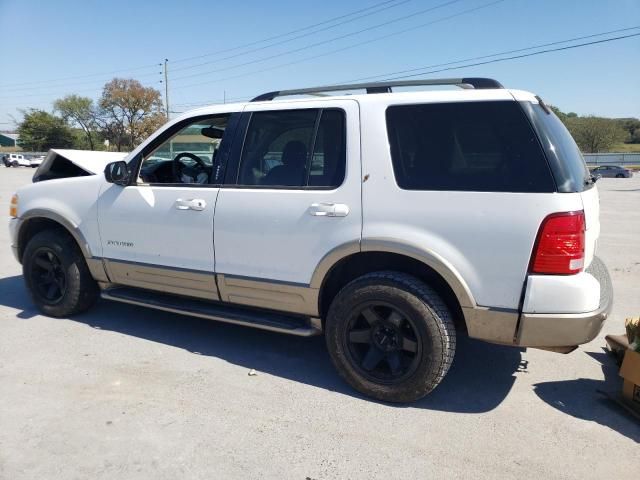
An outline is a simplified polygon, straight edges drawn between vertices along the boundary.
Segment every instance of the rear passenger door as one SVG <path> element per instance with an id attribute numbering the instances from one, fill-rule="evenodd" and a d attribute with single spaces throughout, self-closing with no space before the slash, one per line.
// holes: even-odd
<path id="1" fill-rule="evenodd" d="M 312 284 L 314 272 L 323 259 L 332 251 L 358 251 L 361 232 L 361 187 L 359 113 L 357 101 L 344 101 L 303 101 L 253 104 L 246 108 L 240 124 L 244 126 L 242 142 L 234 141 L 234 151 L 217 201 L 214 221 L 215 268 L 222 300 L 247 305 L 317 315 L 317 285 Z"/>

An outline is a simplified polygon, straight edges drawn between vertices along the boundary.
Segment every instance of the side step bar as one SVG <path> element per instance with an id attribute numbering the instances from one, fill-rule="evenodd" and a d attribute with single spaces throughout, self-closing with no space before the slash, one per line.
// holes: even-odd
<path id="1" fill-rule="evenodd" d="M 101 297 L 105 299 L 152 308 L 169 312 L 255 328 L 304 337 L 313 336 L 321 333 L 321 328 L 309 317 L 289 315 L 237 307 L 232 307 L 205 301 L 145 290 L 125 287 L 115 287 L 102 291 Z"/>

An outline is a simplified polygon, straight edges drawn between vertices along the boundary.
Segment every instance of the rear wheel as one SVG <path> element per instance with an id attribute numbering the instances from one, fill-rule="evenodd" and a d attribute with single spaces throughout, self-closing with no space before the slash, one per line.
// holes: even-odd
<path id="1" fill-rule="evenodd" d="M 440 382 L 450 367 L 454 355 L 456 342 L 455 331 L 450 313 L 437 293 L 415 277 L 397 272 L 375 272 L 356 279 L 341 290 L 332 303 L 326 321 L 326 340 L 332 360 L 341 376 L 353 387 L 362 393 L 383 401 L 400 402 L 415 401 L 432 391 Z"/>
<path id="2" fill-rule="evenodd" d="M 68 234 L 59 230 L 48 230 L 36 234 L 28 243 L 23 256 L 23 275 L 33 301 L 42 312 L 53 317 L 62 317 L 72 315 L 86 310 L 96 301 L 98 294 L 98 286 L 89 271 L 83 256 L 75 242 Z"/>
<path id="3" fill-rule="evenodd" d="M 623 178 L 626 177 L 622 174 L 618 174 L 617 173 L 616 178 Z"/>

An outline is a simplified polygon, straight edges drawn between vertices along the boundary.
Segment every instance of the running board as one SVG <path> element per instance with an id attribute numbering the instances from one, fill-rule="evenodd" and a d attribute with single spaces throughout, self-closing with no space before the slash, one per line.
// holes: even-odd
<path id="1" fill-rule="evenodd" d="M 320 334 L 319 322 L 309 317 L 289 315 L 238 307 L 233 307 L 200 300 L 145 290 L 125 287 L 115 287 L 102 291 L 101 296 L 104 299 L 162 310 L 169 312 L 255 328 L 293 335 L 306 337 Z"/>

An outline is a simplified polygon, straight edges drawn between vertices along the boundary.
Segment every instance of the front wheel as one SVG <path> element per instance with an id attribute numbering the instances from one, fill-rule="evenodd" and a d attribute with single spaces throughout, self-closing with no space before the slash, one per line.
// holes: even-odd
<path id="1" fill-rule="evenodd" d="M 333 363 L 342 377 L 354 388 L 364 394 L 380 400 L 392 402 L 409 402 L 417 400 L 431 392 L 441 381 L 449 369 L 455 353 L 456 335 L 450 312 L 437 293 L 415 277 L 399 272 L 375 272 L 356 279 L 342 289 L 331 304 L 326 321 L 326 340 Z"/>
<path id="2" fill-rule="evenodd" d="M 623 174 L 618 174 L 617 173 L 616 178 L 625 178 L 625 175 Z"/>
<path id="3" fill-rule="evenodd" d="M 27 245 L 22 259 L 23 267 L 23 275 L 30 294 L 37 307 L 45 314 L 55 317 L 63 317 L 72 315 L 86 310 L 96 301 L 98 294 L 98 286 L 89 271 L 83 256 L 75 242 L 68 234 L 59 230 L 47 230 L 36 234 Z"/>

